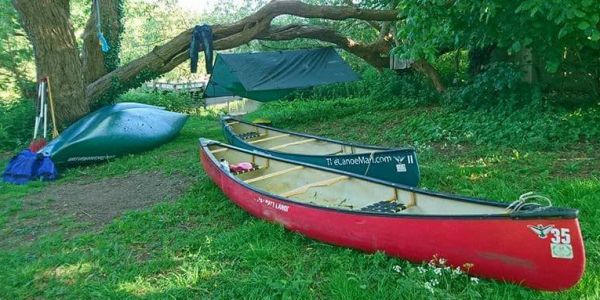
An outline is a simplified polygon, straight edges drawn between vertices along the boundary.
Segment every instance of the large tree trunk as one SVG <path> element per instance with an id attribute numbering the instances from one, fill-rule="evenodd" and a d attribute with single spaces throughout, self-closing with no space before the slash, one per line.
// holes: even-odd
<path id="1" fill-rule="evenodd" d="M 72 25 L 70 21 L 68 0 L 13 0 L 14 5 L 20 15 L 21 22 L 33 46 L 38 80 L 46 76 L 50 77 L 56 112 L 56 117 L 59 124 L 75 120 L 89 111 L 89 104 L 86 100 L 82 66 Z"/>

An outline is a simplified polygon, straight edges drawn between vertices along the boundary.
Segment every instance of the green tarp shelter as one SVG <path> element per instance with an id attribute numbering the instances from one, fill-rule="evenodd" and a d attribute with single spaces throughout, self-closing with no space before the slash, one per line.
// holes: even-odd
<path id="1" fill-rule="evenodd" d="M 234 95 L 265 102 L 280 99 L 295 90 L 320 85 L 358 80 L 360 78 L 333 48 L 322 48 L 320 49 L 310 49 L 253 53 L 218 54 L 216 60 L 211 77 L 204 92 L 206 97 L 232 96 Z"/>

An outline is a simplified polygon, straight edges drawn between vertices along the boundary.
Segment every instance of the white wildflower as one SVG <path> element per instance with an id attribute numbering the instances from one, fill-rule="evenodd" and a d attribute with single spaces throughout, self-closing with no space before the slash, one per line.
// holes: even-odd
<path id="1" fill-rule="evenodd" d="M 430 282 L 426 282 L 424 286 L 426 286 L 424 287 L 432 293 L 434 293 L 434 290 Z"/>
<path id="2" fill-rule="evenodd" d="M 446 265 L 444 264 L 448 261 L 446 259 L 442 258 L 441 258 L 438 260 L 440 265 Z"/>
<path id="3" fill-rule="evenodd" d="M 472 283 L 477 284 L 479 283 L 479 278 L 475 277 L 471 277 L 470 279 Z"/>
<path id="4" fill-rule="evenodd" d="M 431 286 L 435 287 L 436 286 L 440 283 L 439 282 L 437 279 L 432 279 L 430 282 Z"/>
<path id="5" fill-rule="evenodd" d="M 401 266 L 397 265 L 396 264 L 393 268 L 393 270 L 399 273 L 400 273 L 402 269 Z"/>
<path id="6" fill-rule="evenodd" d="M 426 269 L 420 266 L 418 267 L 417 268 L 419 272 L 420 273 L 422 274 L 426 272 Z"/>
<path id="7" fill-rule="evenodd" d="M 439 276 L 439 274 L 440 276 L 442 272 L 442 268 L 434 268 L 433 270 L 435 274 Z"/>
<path id="8" fill-rule="evenodd" d="M 452 274 L 457 275 L 461 275 L 463 273 L 460 267 L 455 268 L 457 269 L 453 269 Z"/>

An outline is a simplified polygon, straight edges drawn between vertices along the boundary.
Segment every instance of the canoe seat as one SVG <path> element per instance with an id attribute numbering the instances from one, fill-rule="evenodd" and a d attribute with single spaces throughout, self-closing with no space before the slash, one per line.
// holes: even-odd
<path id="1" fill-rule="evenodd" d="M 242 133 L 238 135 L 238 137 L 244 140 L 250 139 L 253 138 L 260 136 L 260 134 L 259 133 L 255 131 L 251 131 L 251 132 Z"/>
<path id="2" fill-rule="evenodd" d="M 361 211 L 369 212 L 388 213 L 397 213 L 407 208 L 404 204 L 395 202 L 386 201 L 382 201 L 362 208 L 361 207 Z"/>

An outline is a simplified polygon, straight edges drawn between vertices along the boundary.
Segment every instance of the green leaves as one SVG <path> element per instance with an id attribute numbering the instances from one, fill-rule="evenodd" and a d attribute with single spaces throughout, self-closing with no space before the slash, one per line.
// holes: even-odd
<path id="1" fill-rule="evenodd" d="M 517 54 L 527 49 L 541 70 L 554 74 L 562 68 L 569 67 L 570 72 L 595 74 L 597 67 L 593 64 L 584 65 L 574 62 L 575 59 L 586 61 L 594 61 L 594 56 L 574 58 L 575 53 L 588 53 L 585 49 L 598 49 L 600 37 L 599 25 L 600 17 L 597 7 L 597 0 L 568 0 L 558 1 L 536 0 L 511 1 L 507 0 L 455 1 L 449 3 L 444 1 L 426 0 L 419 1 L 401 0 L 400 4 L 406 17 L 405 21 L 398 30 L 398 39 L 404 42 L 398 50 L 404 58 L 425 58 L 431 61 L 439 55 L 438 50 L 447 48 L 464 49 L 481 48 L 492 45 L 496 47 L 495 58 L 506 62 L 519 60 Z"/>
<path id="2" fill-rule="evenodd" d="M 590 39 L 592 42 L 596 42 L 600 40 L 600 31 L 596 30 L 594 30 L 590 37 Z"/>
<path id="3" fill-rule="evenodd" d="M 586 21 L 580 21 L 577 26 L 579 29 L 584 30 L 585 30 L 591 27 L 591 25 Z"/>
<path id="4" fill-rule="evenodd" d="M 549 72 L 549 73 L 553 73 L 557 72 L 558 68 L 560 64 L 558 61 L 547 61 L 546 64 L 545 70 Z"/>
<path id="5" fill-rule="evenodd" d="M 509 50 L 509 53 L 517 53 L 522 49 L 521 47 L 521 43 L 518 41 L 517 41 L 513 43 Z"/>

